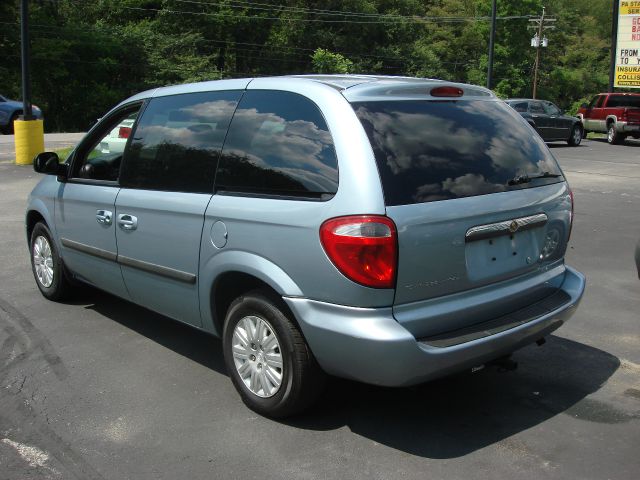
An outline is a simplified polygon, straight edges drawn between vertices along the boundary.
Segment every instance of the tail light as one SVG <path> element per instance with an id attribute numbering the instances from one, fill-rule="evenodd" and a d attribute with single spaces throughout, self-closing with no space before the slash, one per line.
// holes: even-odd
<path id="1" fill-rule="evenodd" d="M 621 113 L 617 119 L 619 121 L 627 121 L 628 108 L 624 108 Z"/>
<path id="2" fill-rule="evenodd" d="M 570 240 L 572 229 L 574 217 L 574 195 L 571 189 L 569 187 L 569 191 L 571 206 L 570 218 L 569 233 L 567 240 L 568 241 Z"/>
<path id="3" fill-rule="evenodd" d="M 340 217 L 325 221 L 320 228 L 320 237 L 323 248 L 332 262 L 341 273 L 354 282 L 373 288 L 394 288 L 397 268 L 397 232 L 395 224 L 388 217 L 375 215 L 360 215 Z"/>
<path id="4" fill-rule="evenodd" d="M 119 127 L 118 136 L 118 138 L 128 139 L 131 133 L 132 129 L 129 127 Z"/>

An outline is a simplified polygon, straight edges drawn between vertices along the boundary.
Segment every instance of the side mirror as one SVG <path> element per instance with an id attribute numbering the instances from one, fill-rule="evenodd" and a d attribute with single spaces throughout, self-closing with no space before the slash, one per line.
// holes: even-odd
<path id="1" fill-rule="evenodd" d="M 66 178 L 67 174 L 67 165 L 59 163 L 59 156 L 54 152 L 42 152 L 35 156 L 33 162 L 33 167 L 36 172 L 44 174 L 55 175 Z"/>
<path id="2" fill-rule="evenodd" d="M 588 104 L 586 103 L 582 103 L 580 106 L 581 108 L 588 109 Z"/>

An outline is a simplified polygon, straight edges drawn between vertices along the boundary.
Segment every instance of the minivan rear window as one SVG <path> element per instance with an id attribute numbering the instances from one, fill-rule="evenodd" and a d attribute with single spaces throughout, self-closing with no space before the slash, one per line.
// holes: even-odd
<path id="1" fill-rule="evenodd" d="M 365 130 L 372 145 L 383 186 L 387 206 L 411 204 L 488 194 L 538 186 L 563 180 L 558 166 L 545 144 L 520 115 L 504 103 L 493 100 L 433 100 L 413 101 L 388 101 L 354 102 L 353 107 Z M 539 175 L 545 172 L 551 175 L 527 182 L 511 181 L 518 177 Z"/>

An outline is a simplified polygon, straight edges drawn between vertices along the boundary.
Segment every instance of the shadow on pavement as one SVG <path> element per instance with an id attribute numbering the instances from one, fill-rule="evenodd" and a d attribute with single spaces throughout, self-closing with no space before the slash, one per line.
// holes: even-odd
<path id="1" fill-rule="evenodd" d="M 579 146 L 575 146 L 567 145 L 569 144 L 562 142 L 564 143 L 546 143 L 547 146 L 552 149 L 561 148 L 559 149 L 570 148 L 579 148 L 583 146 L 583 144 L 577 145 Z"/>
<path id="2" fill-rule="evenodd" d="M 414 387 L 397 389 L 377 387 L 339 379 L 331 379 L 325 392 L 315 407 L 303 415 L 281 422 L 292 427 L 316 431 L 326 431 L 347 427 L 354 433 L 381 444 L 415 455 L 437 459 L 455 458 L 499 442 L 517 433 L 537 426 L 557 414 L 579 412 L 580 419 L 600 423 L 621 423 L 630 419 L 609 405 L 584 398 L 600 389 L 620 366 L 619 359 L 608 353 L 561 337 L 551 336 L 543 347 L 531 346 L 515 353 L 513 357 L 520 365 L 516 371 L 503 372 L 493 365 L 473 374 L 465 373 Z M 170 349 L 218 372 L 226 374 L 220 341 L 211 336 L 112 296 L 91 289 L 81 304 Z"/>
<path id="3" fill-rule="evenodd" d="M 88 286 L 79 286 L 82 290 L 78 300 L 65 303 L 85 306 L 85 308 L 93 310 L 135 332 L 146 337 L 171 350 L 218 372 L 226 375 L 226 370 L 223 359 L 221 343 L 219 339 L 207 333 L 188 326 L 134 304 Z"/>

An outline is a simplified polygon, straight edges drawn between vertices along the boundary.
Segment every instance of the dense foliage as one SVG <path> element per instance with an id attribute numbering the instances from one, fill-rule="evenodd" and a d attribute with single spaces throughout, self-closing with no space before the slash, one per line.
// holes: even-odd
<path id="1" fill-rule="evenodd" d="M 116 103 L 132 93 L 162 85 L 221 78 L 295 73 L 330 72 L 428 76 L 485 85 L 491 0 L 260 0 L 256 2 L 229 0 L 31 0 L 32 87 L 34 103 L 44 108 L 47 131 L 82 129 Z M 545 5 L 549 16 L 557 18 L 556 29 L 546 32 L 550 47 L 543 49 L 538 97 L 552 100 L 567 109 L 589 96 L 607 88 L 612 4 L 611 0 L 498 0 L 498 22 L 495 52 L 494 89 L 500 96 L 530 96 L 535 49 L 531 48 L 528 16 L 538 16 Z M 20 73 L 19 0 L 0 1 L 0 93 L 20 99 Z"/>

